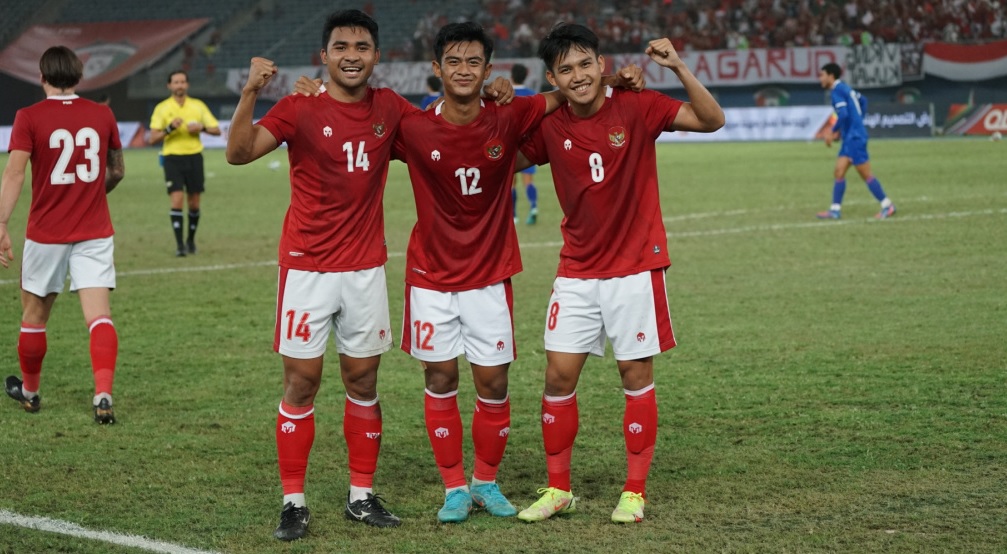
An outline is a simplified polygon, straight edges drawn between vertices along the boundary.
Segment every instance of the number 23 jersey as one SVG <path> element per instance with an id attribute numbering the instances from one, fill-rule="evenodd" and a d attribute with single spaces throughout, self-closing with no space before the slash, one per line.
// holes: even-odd
<path id="1" fill-rule="evenodd" d="M 113 236 L 113 230 L 106 197 L 105 179 L 108 151 L 122 149 L 115 119 L 109 107 L 73 95 L 53 96 L 17 112 L 8 151 L 19 150 L 29 152 L 32 169 L 32 197 L 26 236 L 30 240 L 46 244 L 65 244 Z"/>

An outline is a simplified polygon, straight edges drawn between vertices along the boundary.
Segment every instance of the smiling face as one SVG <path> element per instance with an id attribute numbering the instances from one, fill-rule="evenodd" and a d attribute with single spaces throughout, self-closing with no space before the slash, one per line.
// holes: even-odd
<path id="1" fill-rule="evenodd" d="M 321 58 L 327 67 L 331 82 L 349 96 L 354 96 L 365 88 L 375 66 L 379 59 L 379 52 L 369 31 L 361 27 L 337 27 L 332 30 L 326 49 L 321 52 Z"/>
<path id="2" fill-rule="evenodd" d="M 602 91 L 602 75 L 605 66 L 603 57 L 588 49 L 573 46 L 566 53 L 559 56 L 554 63 L 551 71 L 547 71 L 547 77 L 550 83 L 557 87 L 570 104 L 575 113 L 593 113 L 599 109 L 604 101 L 604 95 Z"/>
<path id="3" fill-rule="evenodd" d="M 469 99 L 480 96 L 483 85 L 492 67 L 487 61 L 483 45 L 475 41 L 448 43 L 440 60 L 433 62 L 434 75 L 442 79 L 446 97 L 458 99 Z"/>

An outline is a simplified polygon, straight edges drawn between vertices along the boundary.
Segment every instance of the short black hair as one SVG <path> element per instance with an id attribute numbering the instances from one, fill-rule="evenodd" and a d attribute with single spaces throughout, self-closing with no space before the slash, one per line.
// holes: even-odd
<path id="1" fill-rule="evenodd" d="M 167 83 L 170 84 L 174 75 L 178 74 L 182 74 L 186 77 L 186 81 L 188 81 L 188 75 L 186 71 L 181 69 L 177 69 L 172 71 L 168 74 L 167 81 Z"/>
<path id="2" fill-rule="evenodd" d="M 40 58 L 39 64 L 40 72 L 46 83 L 61 90 L 73 88 L 79 83 L 83 75 L 83 64 L 79 57 L 69 48 L 65 46 L 54 46 L 47 49 Z"/>
<path id="3" fill-rule="evenodd" d="M 822 66 L 821 70 L 833 76 L 834 78 L 839 79 L 842 73 L 842 68 L 838 64 L 834 63 L 829 63 Z"/>
<path id="4" fill-rule="evenodd" d="M 483 44 L 485 58 L 487 63 L 491 60 L 493 51 L 493 42 L 480 25 L 474 22 L 460 22 L 447 24 L 441 28 L 435 38 L 434 49 L 435 61 L 441 62 L 446 46 L 451 43 L 476 42 Z"/>
<path id="5" fill-rule="evenodd" d="M 322 51 L 327 50 L 332 31 L 337 28 L 361 28 L 367 30 L 373 39 L 375 48 L 379 48 L 379 35 L 378 24 L 371 16 L 357 9 L 350 9 L 335 12 L 329 15 L 323 30 L 322 37 Z"/>
<path id="6" fill-rule="evenodd" d="M 538 53 L 539 58 L 543 60 L 549 70 L 552 71 L 557 60 L 574 49 L 592 53 L 596 58 L 599 54 L 599 40 L 596 34 L 588 28 L 580 24 L 566 23 L 561 22 L 556 25 L 539 44 Z"/>
<path id="7" fill-rule="evenodd" d="M 515 63 L 512 67 L 511 72 L 511 79 L 515 84 L 522 85 L 526 79 L 528 74 L 528 68 L 524 65 L 519 63 Z"/>
<path id="8" fill-rule="evenodd" d="M 430 75 L 427 79 L 427 85 L 432 91 L 439 92 L 441 89 L 442 84 L 441 79 L 434 75 Z"/>

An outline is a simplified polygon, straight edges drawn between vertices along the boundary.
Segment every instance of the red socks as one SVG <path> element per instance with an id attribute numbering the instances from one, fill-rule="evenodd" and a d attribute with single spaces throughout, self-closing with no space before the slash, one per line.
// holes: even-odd
<path id="1" fill-rule="evenodd" d="M 22 322 L 17 347 L 23 382 L 23 390 L 38 392 L 39 388 L 42 363 L 47 351 L 46 325 L 33 325 Z"/>
<path id="2" fill-rule="evenodd" d="M 111 394 L 117 357 L 118 347 L 117 333 L 110 318 L 106 316 L 101 316 L 89 323 L 91 361 L 95 384 L 95 395 L 103 393 Z"/>
<path id="3" fill-rule="evenodd" d="M 343 422 L 343 432 L 347 447 L 350 475 L 350 485 L 363 488 L 372 488 L 380 448 L 382 425 L 380 406 L 377 398 L 369 401 L 363 401 L 352 399 L 347 396 L 345 402 Z"/>
<path id="4" fill-rule="evenodd" d="M 657 434 L 658 414 L 654 385 L 652 384 L 638 391 L 625 391 L 626 404 L 623 422 L 623 428 L 626 446 L 628 469 L 624 491 L 644 494 L 647 478 L 653 457 Z"/>
<path id="5" fill-rule="evenodd" d="M 542 429 L 545 450 L 549 483 L 549 487 L 567 491 L 571 491 L 570 478 L 570 472 L 572 449 L 579 425 L 579 416 L 576 393 L 563 397 L 556 397 L 544 396 L 542 404 Z"/>
<path id="6" fill-rule="evenodd" d="M 481 481 L 494 481 L 505 450 L 510 430 L 510 410 L 509 397 L 502 400 L 486 400 L 477 396 L 476 408 L 473 417 L 471 430 L 475 454 L 475 464 L 473 477 Z"/>
<path id="7" fill-rule="evenodd" d="M 280 476 L 284 494 L 303 493 L 307 465 L 315 434 L 315 427 L 313 413 L 313 405 L 298 407 L 291 406 L 281 401 L 276 428 L 276 438 Z"/>
<path id="8" fill-rule="evenodd" d="M 425 402 L 424 409 L 426 426 L 436 462 L 446 489 L 466 486 L 462 452 L 462 425 L 457 403 L 457 390 L 444 394 L 436 394 L 425 390 Z"/>

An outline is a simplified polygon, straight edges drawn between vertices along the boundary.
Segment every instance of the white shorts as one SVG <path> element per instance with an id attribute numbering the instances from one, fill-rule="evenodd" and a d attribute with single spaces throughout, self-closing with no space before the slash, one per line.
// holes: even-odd
<path id="1" fill-rule="evenodd" d="M 555 279 L 546 318 L 545 335 L 545 350 L 568 353 L 589 353 L 599 356 L 604 356 L 606 338 L 610 340 L 616 360 L 632 360 L 652 356 L 672 348 L 676 344 L 671 322 L 665 285 L 665 273 L 661 268 L 628 276 L 604 279 L 576 279 L 559 277 Z"/>
<path id="2" fill-rule="evenodd" d="M 459 292 L 442 292 L 406 285 L 401 348 L 420 361 L 437 362 L 449 360 L 464 354 L 470 363 L 486 366 L 495 366 L 510 363 L 516 358 L 513 324 L 513 294 L 511 280 L 507 280 L 483 288 Z"/>
<path id="3" fill-rule="evenodd" d="M 384 266 L 364 270 L 345 272 L 313 272 L 280 268 L 279 275 L 274 350 L 285 356 L 301 359 L 317 358 L 324 354 L 330 334 L 334 334 L 340 353 L 357 358 L 379 355 L 389 350 L 392 342 Z"/>
<path id="4" fill-rule="evenodd" d="M 103 288 L 114 289 L 116 285 L 116 276 L 113 260 L 114 245 L 111 237 L 66 244 L 45 244 L 26 239 L 23 254 L 21 270 L 21 289 L 41 297 L 63 291 L 68 273 L 70 277 L 70 288 L 71 292 L 86 288 Z"/>

